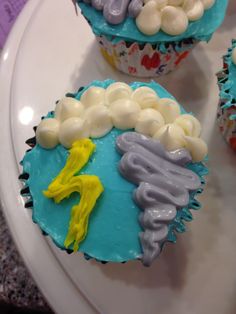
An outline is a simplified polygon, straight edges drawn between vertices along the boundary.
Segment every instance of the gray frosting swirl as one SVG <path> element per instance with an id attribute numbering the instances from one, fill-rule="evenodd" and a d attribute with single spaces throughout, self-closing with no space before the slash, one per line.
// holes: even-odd
<path id="1" fill-rule="evenodd" d="M 133 18 L 137 17 L 141 10 L 143 5 L 143 0 L 81 0 L 87 4 L 91 4 L 94 8 L 98 10 L 103 11 L 103 15 L 104 17 L 107 22 L 114 25 L 122 23 L 125 19 L 128 11 L 129 16 Z"/>
<path id="2" fill-rule="evenodd" d="M 168 225 L 175 217 L 177 213 L 177 209 L 186 206 L 189 202 L 189 192 L 198 189 L 201 184 L 199 177 L 192 171 L 184 167 L 192 160 L 188 151 L 184 149 L 180 149 L 172 152 L 167 152 L 159 141 L 135 132 L 127 132 L 117 137 L 116 144 L 117 150 L 123 155 L 119 164 L 119 170 L 121 175 L 138 186 L 133 195 L 134 200 L 143 211 L 140 215 L 140 223 L 144 231 L 140 235 L 140 239 L 143 252 L 142 261 L 145 266 L 150 266 L 154 259 L 159 255 L 162 245 L 168 234 Z"/>

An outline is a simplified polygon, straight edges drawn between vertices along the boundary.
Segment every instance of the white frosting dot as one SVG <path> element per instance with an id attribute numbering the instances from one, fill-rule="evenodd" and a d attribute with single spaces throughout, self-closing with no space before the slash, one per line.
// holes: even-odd
<path id="1" fill-rule="evenodd" d="M 188 19 L 186 14 L 184 11 L 181 7 L 167 6 L 166 7 L 162 9 L 162 18 L 161 29 L 166 33 L 170 35 L 179 35 L 183 33 L 187 30 L 188 24 Z"/>
<path id="2" fill-rule="evenodd" d="M 172 123 L 181 113 L 180 108 L 178 104 L 175 100 L 168 98 L 162 98 L 159 100 L 158 107 L 159 105 L 158 109 L 162 115 L 165 121 L 165 123 Z"/>
<path id="3" fill-rule="evenodd" d="M 236 65 L 236 48 L 234 48 L 232 52 L 232 60 L 235 65 Z"/>
<path id="4" fill-rule="evenodd" d="M 154 0 L 156 3 L 156 7 L 157 9 L 161 9 L 167 5 L 168 4 L 168 0 Z M 145 4 L 150 1 L 152 0 L 144 0 L 144 4 Z"/>
<path id="5" fill-rule="evenodd" d="M 184 0 L 168 0 L 168 5 L 175 6 L 179 6 L 183 4 Z"/>
<path id="6" fill-rule="evenodd" d="M 55 111 L 55 118 L 61 122 L 71 117 L 78 117 L 83 115 L 84 109 L 82 103 L 74 98 L 68 97 L 64 97 L 57 103 Z"/>
<path id="7" fill-rule="evenodd" d="M 155 0 L 157 8 L 158 9 L 160 10 L 161 9 L 167 5 L 168 5 L 168 0 Z"/>
<path id="8" fill-rule="evenodd" d="M 36 130 L 36 139 L 37 141 L 43 148 L 48 149 L 54 148 L 59 142 L 58 136 L 59 130 L 59 121 L 54 118 L 46 118 L 41 121 Z"/>
<path id="9" fill-rule="evenodd" d="M 134 91 L 125 83 L 118 82 L 110 85 L 106 90 L 97 87 L 88 89 L 81 98 L 83 103 L 73 98 L 67 97 L 63 98 L 57 105 L 55 111 L 55 118 L 50 118 L 42 120 L 36 131 L 36 138 L 38 143 L 43 147 L 48 149 L 53 148 L 59 143 L 68 148 L 72 147 L 73 142 L 79 139 L 88 137 L 97 138 L 104 136 L 114 127 L 122 130 L 133 129 L 137 132 L 159 139 L 166 149 L 170 151 L 185 147 L 191 153 L 193 160 L 197 162 L 203 160 L 207 153 L 207 146 L 204 141 L 198 138 L 201 132 L 201 127 L 200 123 L 196 118 L 189 114 L 185 114 L 181 115 L 180 107 L 176 101 L 170 98 L 160 98 L 153 89 L 146 86 L 139 87 Z M 236 54 L 235 49 L 232 54 L 232 59 Z"/>
<path id="10" fill-rule="evenodd" d="M 183 130 L 178 125 L 172 124 L 167 124 L 162 127 L 155 133 L 153 137 L 159 140 L 168 151 L 171 151 L 176 150 L 185 146 L 185 141 L 184 137 L 185 135 Z"/>
<path id="11" fill-rule="evenodd" d="M 144 0 L 144 5 L 141 10 L 136 19 L 136 24 L 139 30 L 143 33 L 147 35 L 153 35 L 157 33 L 160 29 L 166 33 L 173 36 L 179 35 L 183 33 L 187 30 L 189 21 L 196 21 L 202 18 L 204 11 L 210 8 L 215 4 L 215 0 Z"/>
<path id="12" fill-rule="evenodd" d="M 183 6 L 183 8 L 186 13 L 189 20 L 190 21 L 195 21 L 199 19 L 203 16 L 204 12 L 204 8 L 203 3 L 199 0 L 185 0 Z"/>
<path id="13" fill-rule="evenodd" d="M 147 35 L 153 35 L 159 31 L 161 26 L 161 15 L 157 8 L 156 2 L 153 0 L 147 2 L 142 9 L 139 15 L 137 16 L 136 20 L 136 24 L 139 30 L 143 33 Z"/>
<path id="14" fill-rule="evenodd" d="M 164 120 L 162 116 L 159 112 L 154 109 L 150 108 L 149 108 L 141 111 L 138 117 L 135 127 L 135 131 L 143 134 L 148 136 L 152 136 L 165 124 Z"/>
<path id="15" fill-rule="evenodd" d="M 132 93 L 132 89 L 131 88 L 128 84 L 121 82 L 117 82 L 112 84 L 106 89 L 105 96 L 105 101 L 106 105 L 109 105 L 115 101 L 121 99 L 129 99 Z"/>
<path id="16" fill-rule="evenodd" d="M 201 0 L 201 1 L 203 4 L 205 10 L 209 9 L 210 8 L 215 4 L 215 0 Z"/>
<path id="17" fill-rule="evenodd" d="M 89 135 L 88 131 L 88 127 L 85 121 L 78 117 L 73 117 L 66 120 L 60 125 L 59 136 L 59 140 L 61 144 L 67 148 L 69 148 L 72 146 L 73 142 L 82 138 L 87 138 Z"/>
<path id="18" fill-rule="evenodd" d="M 199 162 L 203 160 L 206 157 L 208 150 L 206 143 L 201 139 L 199 138 L 187 136 L 185 136 L 185 140 L 186 142 L 185 146 L 187 150 L 189 150 L 190 153 L 192 157 L 193 162 Z"/>
<path id="19" fill-rule="evenodd" d="M 82 94 L 80 100 L 86 108 L 96 105 L 103 105 L 104 103 L 105 89 L 100 87 L 93 86 L 89 88 Z"/>
<path id="20" fill-rule="evenodd" d="M 110 112 L 113 124 L 116 128 L 123 130 L 134 128 L 139 115 L 141 109 L 138 103 L 133 101 L 134 100 L 126 99 L 120 99 L 113 102 L 110 106 Z"/>
<path id="21" fill-rule="evenodd" d="M 139 104 L 142 109 L 149 108 L 158 108 L 158 104 L 159 98 L 154 90 L 148 87 L 145 86 L 137 88 L 135 91 L 134 90 L 131 96 L 131 99 L 135 101 Z"/>
<path id="22" fill-rule="evenodd" d="M 199 137 L 201 132 L 201 125 L 199 121 L 193 116 L 189 114 L 182 114 L 184 115 L 180 115 L 173 123 L 179 125 L 184 131 L 186 136 Z"/>
<path id="23" fill-rule="evenodd" d="M 103 105 L 99 105 L 95 106 L 89 107 L 85 114 L 85 118 L 88 124 L 89 132 L 90 137 L 95 138 L 101 137 L 105 135 L 109 132 L 110 132 L 113 126 L 108 107 L 107 107 Z"/>

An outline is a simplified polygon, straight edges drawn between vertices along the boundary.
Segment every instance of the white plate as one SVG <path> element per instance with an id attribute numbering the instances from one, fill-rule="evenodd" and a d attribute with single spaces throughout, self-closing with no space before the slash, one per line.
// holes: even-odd
<path id="1" fill-rule="evenodd" d="M 48 238 L 43 237 L 37 226 L 32 223 L 30 210 L 24 208 L 22 199 L 19 195 L 20 185 L 17 178 L 20 172 L 19 162 L 27 148 L 24 141 L 33 135 L 32 127 L 38 123 L 42 115 L 54 108 L 55 100 L 63 96 L 65 92 L 72 91 L 94 79 L 112 78 L 131 82 L 131 78 L 113 71 L 100 56 L 93 36 L 86 22 L 80 15 L 76 17 L 69 0 L 35 0 L 29 2 L 18 20 L 2 54 L 0 74 L 0 114 L 1 132 L 0 177 L 2 206 L 13 235 L 20 252 L 38 285 L 53 308 L 57 313 L 66 314 L 82 313 L 123 314 L 203 314 L 207 313 L 222 314 L 236 313 L 235 293 L 236 289 L 236 244 L 236 210 L 235 205 L 236 157 L 224 142 L 215 125 L 218 96 L 215 73 L 222 65 L 221 57 L 226 51 L 232 37 L 236 37 L 235 14 L 233 10 L 234 0 L 232 0 L 225 23 L 215 35 L 210 44 L 200 44 L 186 62 L 175 72 L 158 80 L 162 84 L 172 93 L 187 110 L 193 111 L 203 124 L 203 136 L 209 144 L 210 167 L 211 171 L 207 188 L 201 199 L 204 205 L 203 210 L 194 213 L 194 222 L 188 225 L 188 232 L 179 236 L 176 245 L 166 245 L 162 255 L 151 268 L 145 268 L 138 262 L 130 262 L 126 264 L 111 264 L 104 265 L 91 261 L 85 261 L 80 254 L 68 255 L 55 247 Z"/>

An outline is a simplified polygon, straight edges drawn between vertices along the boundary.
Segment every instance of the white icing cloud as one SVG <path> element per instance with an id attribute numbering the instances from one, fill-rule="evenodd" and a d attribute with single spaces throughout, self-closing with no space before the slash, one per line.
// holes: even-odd
<path id="1" fill-rule="evenodd" d="M 145 0 L 141 11 L 136 19 L 136 24 L 139 30 L 143 33 L 147 35 L 153 35 L 157 33 L 160 29 L 166 33 L 170 35 L 179 35 L 183 33 L 187 30 L 189 20 L 190 21 L 195 21 L 201 19 L 204 13 L 204 11 L 210 8 L 215 4 L 215 0 Z"/>
<path id="2" fill-rule="evenodd" d="M 82 94 L 80 101 L 69 97 L 64 98 L 57 104 L 55 112 L 55 118 L 43 119 L 37 128 L 36 135 L 37 142 L 43 147 L 47 149 L 53 148 L 59 143 L 69 149 L 75 140 L 87 137 L 96 138 L 101 137 L 110 132 L 113 127 L 123 130 L 133 129 L 137 132 L 159 139 L 166 149 L 170 151 L 185 147 L 189 150 L 192 155 L 194 161 L 199 161 L 203 159 L 207 152 L 207 145 L 199 138 L 201 131 L 201 127 L 200 123 L 196 118 L 189 114 L 185 114 L 181 115 L 180 107 L 175 100 L 167 98 L 160 98 L 153 89 L 144 86 L 133 90 L 125 83 L 118 82 L 112 84 L 106 89 L 95 87 L 91 87 Z"/>

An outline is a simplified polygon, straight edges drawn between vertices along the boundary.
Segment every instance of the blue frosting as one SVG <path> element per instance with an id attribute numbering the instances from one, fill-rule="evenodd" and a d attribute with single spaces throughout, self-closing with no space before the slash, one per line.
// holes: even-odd
<path id="1" fill-rule="evenodd" d="M 197 40 L 201 40 L 205 41 L 209 41 L 212 35 L 221 24 L 224 18 L 228 2 L 228 0 L 216 0 L 215 5 L 210 9 L 205 11 L 204 16 L 199 20 L 194 22 L 190 22 L 187 30 L 183 34 L 176 36 L 171 36 L 161 31 L 156 34 L 152 36 L 148 36 L 140 32 L 136 26 L 135 19 L 129 17 L 128 16 L 124 22 L 118 25 L 112 25 L 107 23 L 103 16 L 101 12 L 96 10 L 90 5 L 82 2 L 78 2 L 82 13 L 89 22 L 95 35 L 105 35 L 109 38 L 114 42 L 118 42 L 122 40 L 129 41 L 134 41 L 142 43 L 147 43 L 145 42 L 153 43 L 168 42 L 179 41 L 188 38 L 193 38 Z M 115 35 L 115 38 L 111 37 Z"/>
<path id="2" fill-rule="evenodd" d="M 225 100 L 225 103 L 222 107 L 222 109 L 227 109 L 232 107 L 235 106 L 236 98 L 236 65 L 233 63 L 232 58 L 232 52 L 235 47 L 236 49 L 236 40 L 232 40 L 232 45 L 233 46 L 228 49 L 228 53 L 223 57 L 224 61 L 227 66 L 228 70 L 228 74 L 225 73 L 225 69 L 221 71 L 218 75 L 219 75 L 218 81 L 220 88 L 220 98 Z M 236 119 L 236 115 L 235 114 L 230 116 L 230 119 L 234 120 Z"/>
<path id="3" fill-rule="evenodd" d="M 117 166 L 120 160 L 120 155 L 116 152 L 115 145 L 116 137 L 122 132 L 114 128 L 109 134 L 102 138 L 92 140 L 96 145 L 96 151 L 81 172 L 82 173 L 97 175 L 100 179 L 105 189 L 98 201 L 90 217 L 88 233 L 86 238 L 81 244 L 79 250 L 84 253 L 99 260 L 120 262 L 129 260 L 139 258 L 142 253 L 138 235 L 141 230 L 138 220 L 140 210 L 135 204 L 132 199 L 132 194 L 135 187 L 134 185 L 121 177 L 117 169 Z M 24 183 L 30 188 L 30 192 L 33 202 L 33 219 L 45 233 L 50 235 L 53 240 L 60 248 L 64 248 L 64 241 L 68 230 L 68 226 L 70 218 L 70 212 L 73 205 L 79 202 L 79 195 L 75 193 L 69 198 L 63 201 L 59 204 L 55 204 L 54 201 L 43 196 L 42 191 L 47 189 L 48 185 L 64 166 L 68 155 L 68 150 L 59 144 L 55 149 L 49 150 L 45 150 L 37 144 L 31 151 L 26 154 L 22 162 L 23 166 L 23 172 L 29 174 L 29 179 Z M 170 226 L 169 231 L 168 240 L 175 242 L 175 235 L 174 231 L 182 232 L 185 230 L 183 220 L 188 221 L 193 219 L 189 209 L 194 208 L 196 209 L 200 207 L 199 203 L 194 199 L 195 194 L 202 191 L 200 190 L 192 194 L 189 206 L 178 211 L 175 221 Z M 146 85 L 152 88 L 158 93 L 160 97 L 169 97 L 174 98 L 170 94 L 155 82 L 147 83 L 134 83 L 130 86 L 134 89 L 140 86 Z M 201 163 L 195 163 L 188 166 L 201 177 L 207 173 L 205 166 Z M 79 100 L 81 95 L 90 85 L 107 87 L 114 81 L 110 80 L 102 82 L 95 81 L 74 96 Z"/>

